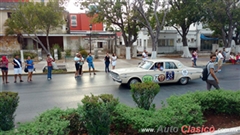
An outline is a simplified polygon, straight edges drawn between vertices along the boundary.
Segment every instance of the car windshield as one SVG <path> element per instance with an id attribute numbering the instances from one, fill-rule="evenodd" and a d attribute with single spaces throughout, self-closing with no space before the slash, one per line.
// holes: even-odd
<path id="1" fill-rule="evenodd" d="M 153 62 L 149 61 L 146 61 L 142 62 L 139 66 L 139 67 L 144 69 L 148 69 L 152 66 Z"/>

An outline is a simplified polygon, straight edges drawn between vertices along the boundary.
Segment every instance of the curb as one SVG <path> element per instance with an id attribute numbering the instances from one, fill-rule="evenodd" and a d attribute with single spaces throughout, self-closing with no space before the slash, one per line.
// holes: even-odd
<path id="1" fill-rule="evenodd" d="M 76 72 L 74 71 L 65 71 L 67 72 L 57 73 L 51 73 L 54 74 L 73 74 Z M 33 75 L 47 75 L 47 73 L 34 73 L 33 71 Z M 20 75 L 24 76 L 27 76 L 29 74 L 26 73 L 24 73 Z M 96 70 L 94 71 L 97 72 L 102 72 L 104 71 Z M 83 73 L 89 73 L 89 71 L 83 71 Z M 8 76 L 14 76 L 14 74 L 8 74 Z M 1 78 L 3 76 L 1 75 L 0 75 Z"/>

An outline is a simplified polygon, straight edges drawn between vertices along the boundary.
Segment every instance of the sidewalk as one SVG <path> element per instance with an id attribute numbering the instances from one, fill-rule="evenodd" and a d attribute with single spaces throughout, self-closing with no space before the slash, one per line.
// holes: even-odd
<path id="1" fill-rule="evenodd" d="M 130 67 L 136 67 L 141 60 L 141 57 L 136 57 L 138 58 L 133 58 L 130 60 L 123 59 L 119 59 L 117 60 L 116 69 Z M 75 71 L 75 65 L 73 61 L 74 60 L 69 59 L 67 60 L 60 60 L 56 61 L 56 64 L 59 65 L 65 65 L 67 70 L 67 73 L 74 73 Z M 105 67 L 103 58 L 99 58 L 101 59 L 95 59 L 94 62 L 95 70 L 98 72 L 104 72 L 104 67 Z M 46 65 L 47 64 L 45 60 L 44 61 L 36 62 L 35 61 L 35 66 L 36 72 L 32 73 L 35 74 L 43 74 L 43 69 Z M 192 64 L 191 58 L 170 57 L 169 57 L 157 57 L 160 58 L 168 58 L 175 59 L 181 61 L 184 65 L 189 66 L 193 65 Z M 197 61 L 197 65 L 200 67 L 204 66 L 208 63 L 206 62 L 210 59 L 207 57 L 200 57 Z M 8 75 L 14 75 L 13 67 L 11 63 L 9 63 L 9 68 Z M 88 65 L 86 61 L 85 64 L 83 66 L 83 72 L 88 72 Z M 28 74 L 23 71 L 22 74 L 24 75 Z M 111 66 L 110 64 L 110 68 L 111 70 Z"/>

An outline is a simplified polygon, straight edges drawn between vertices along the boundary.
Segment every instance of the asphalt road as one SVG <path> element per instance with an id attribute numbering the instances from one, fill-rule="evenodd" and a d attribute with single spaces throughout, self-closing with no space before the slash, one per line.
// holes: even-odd
<path id="1" fill-rule="evenodd" d="M 25 82 L 13 84 L 13 78 L 11 75 L 9 78 L 10 83 L 8 84 L 2 85 L 2 91 L 11 91 L 18 92 L 20 97 L 20 102 L 16 112 L 16 117 L 15 122 L 24 122 L 32 120 L 34 117 L 48 109 L 52 109 L 54 107 L 59 107 L 64 109 L 69 108 L 73 108 L 77 107 L 78 103 L 81 103 L 81 99 L 83 99 L 84 95 L 90 95 L 92 92 L 94 95 L 105 94 L 112 94 L 116 97 L 118 97 L 121 102 L 130 106 L 135 106 L 130 93 L 129 89 L 125 86 L 113 81 L 108 74 L 98 72 L 96 76 L 91 76 L 86 72 L 81 78 L 75 79 L 73 74 L 65 74 L 53 75 L 53 79 L 50 81 L 48 81 L 46 75 L 37 75 L 33 76 L 33 82 L 26 82 L 26 75 L 23 78 Z M 179 95 L 189 92 L 187 91 L 206 90 L 206 84 L 201 79 L 190 81 L 187 85 L 171 84 L 160 85 L 160 93 L 156 97 L 154 101 L 157 107 L 161 107 L 161 101 L 175 94 Z M 227 90 L 240 90 L 240 65 L 227 65 L 222 68 L 222 72 L 217 74 L 220 81 L 220 87 Z"/>

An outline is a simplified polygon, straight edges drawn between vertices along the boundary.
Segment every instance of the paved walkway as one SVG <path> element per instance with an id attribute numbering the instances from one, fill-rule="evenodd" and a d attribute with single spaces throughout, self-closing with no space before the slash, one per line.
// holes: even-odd
<path id="1" fill-rule="evenodd" d="M 137 57 L 130 60 L 123 59 L 119 59 L 117 60 L 116 69 L 130 67 L 136 67 L 141 60 L 141 57 Z M 57 65 L 65 65 L 68 73 L 72 73 L 75 72 L 75 65 L 72 57 L 68 59 L 55 61 Z M 102 72 L 104 72 L 104 67 L 105 67 L 103 58 L 99 58 L 101 59 L 95 59 L 94 61 L 94 65 L 96 70 Z M 46 61 L 44 60 L 45 61 L 35 62 L 36 73 L 35 71 L 34 74 L 41 74 L 43 73 L 43 69 L 46 65 Z M 189 66 L 193 65 L 192 64 L 192 62 L 190 58 L 171 57 L 158 57 L 161 58 L 168 58 L 175 59 L 181 61 L 184 65 Z M 200 57 L 197 61 L 197 65 L 201 67 L 205 65 L 209 59 L 208 57 Z M 11 75 L 13 75 L 14 74 L 13 67 L 11 63 L 9 63 L 9 70 L 8 74 Z M 88 65 L 86 61 L 85 64 L 83 66 L 83 70 L 84 72 L 88 72 Z M 22 74 L 27 74 L 24 72 L 22 72 Z M 110 64 L 110 71 L 111 69 L 112 68 Z"/>

